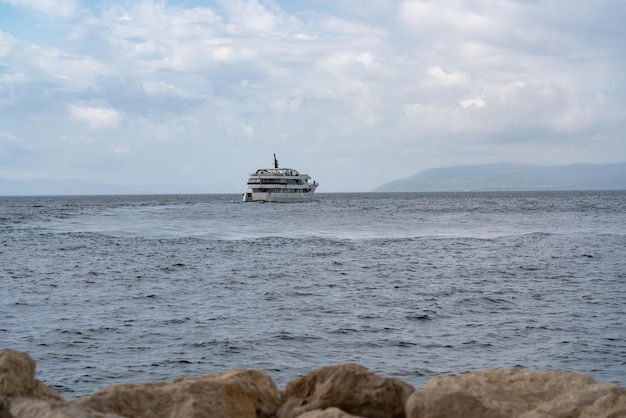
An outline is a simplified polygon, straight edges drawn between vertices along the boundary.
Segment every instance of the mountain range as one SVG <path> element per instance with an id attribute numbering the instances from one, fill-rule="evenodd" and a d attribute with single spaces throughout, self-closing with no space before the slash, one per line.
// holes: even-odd
<path id="1" fill-rule="evenodd" d="M 560 166 L 537 166 L 531 165 L 502 162 L 493 164 L 460 166 L 427 169 L 419 172 L 409 177 L 389 182 L 376 188 L 373 192 L 425 192 L 448 191 L 525 191 L 550 190 L 626 190 L 626 162 L 611 164 L 572 164 Z"/>

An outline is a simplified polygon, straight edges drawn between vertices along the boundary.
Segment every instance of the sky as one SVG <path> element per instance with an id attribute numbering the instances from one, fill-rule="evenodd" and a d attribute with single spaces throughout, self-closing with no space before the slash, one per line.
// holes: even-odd
<path id="1" fill-rule="evenodd" d="M 319 192 L 364 192 L 428 168 L 506 162 L 548 165 L 579 163 L 617 163 L 626 159 L 626 0 L 224 0 L 206 1 L 184 0 L 0 0 L 0 180 L 80 180 L 127 186 L 164 185 L 170 190 L 192 185 L 211 193 L 243 193 L 249 172 L 272 165 L 275 152 L 281 165 L 307 173 L 320 183 Z"/>

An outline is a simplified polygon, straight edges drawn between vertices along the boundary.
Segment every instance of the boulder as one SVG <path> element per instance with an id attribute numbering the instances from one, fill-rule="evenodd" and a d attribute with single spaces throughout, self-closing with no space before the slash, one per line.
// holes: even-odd
<path id="1" fill-rule="evenodd" d="M 72 404 L 68 402 L 28 398 L 12 398 L 7 404 L 8 417 L 11 418 L 126 418 L 115 414 L 106 414 L 88 410 Z M 4 418 L 1 413 L 0 418 Z"/>
<path id="2" fill-rule="evenodd" d="M 0 418 L 14 418 L 10 411 L 10 398 L 0 397 Z"/>
<path id="3" fill-rule="evenodd" d="M 62 400 L 61 395 L 53 389 L 44 384 L 35 378 L 36 364 L 34 360 L 29 354 L 11 349 L 5 349 L 0 352 L 0 396 L 7 397 L 26 397 L 55 400 Z"/>
<path id="4" fill-rule="evenodd" d="M 626 417 L 626 390 L 612 383 L 596 383 L 581 389 L 564 393 L 550 401 L 542 403 L 532 410 L 521 415 L 520 418 L 544 418 L 548 417 L 561 418 L 575 417 L 578 418 L 609 418 Z"/>
<path id="5" fill-rule="evenodd" d="M 626 417 L 626 395 L 623 394 L 623 387 L 622 390 L 618 393 L 613 392 L 601 397 L 583 409 L 579 418 L 611 418 Z"/>
<path id="6" fill-rule="evenodd" d="M 423 390 L 415 391 L 408 399 L 406 405 L 406 418 L 450 418 L 454 417 L 475 418 L 590 418 L 626 416 L 626 390 L 610 383 L 600 384 L 588 375 L 568 372 L 548 371 L 534 371 L 515 368 L 501 370 L 494 369 L 432 379 L 427 384 Z"/>
<path id="7" fill-rule="evenodd" d="M 280 393 L 275 383 L 269 375 L 259 370 L 251 370 L 241 369 L 219 375 L 194 378 L 183 378 L 167 383 L 125 384 L 116 385 L 106 388 L 91 395 L 73 400 L 74 404 L 87 409 L 104 413 L 109 413 L 136 418 L 183 418 L 206 417 L 261 418 L 274 416 L 280 404 Z"/>
<path id="8" fill-rule="evenodd" d="M 626 389 L 611 383 L 599 383 L 588 375 L 568 372 L 527 370 L 515 368 L 487 370 L 431 379 L 422 390 L 416 390 L 410 385 L 397 379 L 378 376 L 359 364 L 347 364 L 324 367 L 288 383 L 282 394 L 268 374 L 259 370 L 242 369 L 219 375 L 177 379 L 171 382 L 114 385 L 88 396 L 65 402 L 58 393 L 35 378 L 35 362 L 27 353 L 6 349 L 0 352 L 0 418 L 193 418 L 197 417 L 278 418 L 455 418 L 626 418 Z"/>
<path id="9" fill-rule="evenodd" d="M 338 408 L 332 407 L 324 410 L 318 409 L 311 411 L 306 412 L 298 416 L 298 418 L 362 418 L 347 413 Z"/>
<path id="10" fill-rule="evenodd" d="M 283 393 L 283 404 L 277 412 L 277 418 L 294 418 L 308 411 L 335 407 L 350 414 L 368 418 L 399 418 L 405 416 L 404 405 L 410 394 L 415 390 L 413 386 L 394 378 L 382 377 L 357 364 L 345 364 L 324 367 L 311 372 L 305 376 L 288 383 Z"/>

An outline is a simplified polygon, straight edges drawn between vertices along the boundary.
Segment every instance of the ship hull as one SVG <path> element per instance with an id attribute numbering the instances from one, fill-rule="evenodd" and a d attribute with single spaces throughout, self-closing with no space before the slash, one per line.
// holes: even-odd
<path id="1" fill-rule="evenodd" d="M 307 202 L 312 200 L 314 195 L 314 190 L 307 192 L 288 193 L 282 192 L 247 192 L 243 194 L 243 202 L 276 202 L 280 203 L 301 202 Z"/>

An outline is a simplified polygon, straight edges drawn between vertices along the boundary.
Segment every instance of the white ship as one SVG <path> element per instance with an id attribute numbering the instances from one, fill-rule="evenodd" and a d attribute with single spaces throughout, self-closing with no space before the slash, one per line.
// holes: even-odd
<path id="1" fill-rule="evenodd" d="M 274 153 L 274 168 L 264 168 L 258 169 L 248 177 L 247 186 L 251 191 L 243 194 L 243 202 L 250 202 L 256 201 L 269 202 L 302 202 L 312 200 L 315 191 L 319 184 L 312 179 L 308 174 L 301 174 L 297 170 L 289 168 L 279 168 L 277 159 Z"/>

